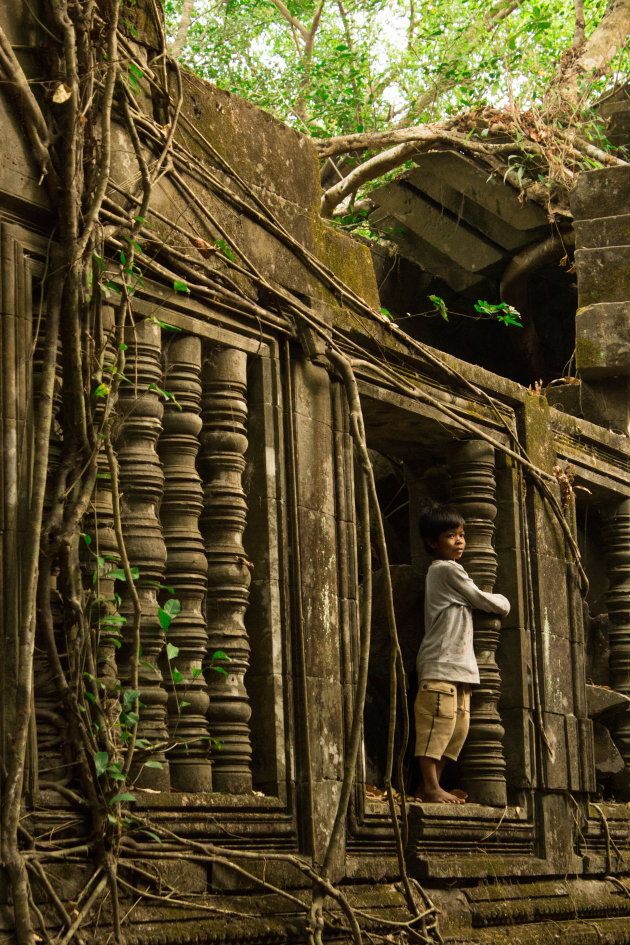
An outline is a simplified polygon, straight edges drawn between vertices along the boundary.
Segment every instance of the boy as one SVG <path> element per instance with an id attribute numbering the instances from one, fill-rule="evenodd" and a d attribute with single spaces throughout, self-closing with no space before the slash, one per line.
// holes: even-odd
<path id="1" fill-rule="evenodd" d="M 479 674 L 473 647 L 472 608 L 507 616 L 511 607 L 504 595 L 481 592 L 459 562 L 465 548 L 464 519 L 454 507 L 435 505 L 420 516 L 420 532 L 427 549 L 434 559 L 427 572 L 425 596 L 425 634 L 417 655 L 419 689 L 415 704 L 416 746 L 423 782 L 418 798 L 428 802 L 445 803 L 464 803 L 461 799 L 441 788 L 440 778 L 448 759 L 457 759 L 468 732 L 470 717 L 470 686 L 479 683 Z"/>

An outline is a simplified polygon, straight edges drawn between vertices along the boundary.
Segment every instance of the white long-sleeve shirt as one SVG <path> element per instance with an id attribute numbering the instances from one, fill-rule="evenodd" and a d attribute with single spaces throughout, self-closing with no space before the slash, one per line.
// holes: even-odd
<path id="1" fill-rule="evenodd" d="M 425 634 L 417 655 L 418 679 L 442 680 L 475 684 L 479 683 L 479 673 L 473 647 L 472 608 L 507 616 L 510 609 L 509 601 L 501 594 L 486 593 L 478 588 L 462 566 L 457 561 L 437 559 L 432 562 L 427 572 L 424 609 L 425 619 Z"/>

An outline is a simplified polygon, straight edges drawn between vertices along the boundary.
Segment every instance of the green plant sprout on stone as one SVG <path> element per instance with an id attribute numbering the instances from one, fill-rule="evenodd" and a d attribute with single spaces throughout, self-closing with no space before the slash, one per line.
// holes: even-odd
<path id="1" fill-rule="evenodd" d="M 504 325 L 522 328 L 521 314 L 516 308 L 505 302 L 491 303 L 485 300 L 479 300 L 474 304 L 474 308 L 478 315 L 456 312 L 448 309 L 444 299 L 436 295 L 429 295 L 428 298 L 434 307 L 430 310 L 412 314 L 407 314 L 396 320 L 400 322 L 419 317 L 441 317 L 445 322 L 449 322 L 449 314 L 476 320 L 487 318 L 498 322 Z M 393 320 L 391 313 L 386 309 L 381 309 L 382 314 Z"/>

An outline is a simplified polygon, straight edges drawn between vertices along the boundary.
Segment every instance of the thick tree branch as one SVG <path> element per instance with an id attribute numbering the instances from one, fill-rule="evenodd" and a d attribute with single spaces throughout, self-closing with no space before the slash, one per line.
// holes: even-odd
<path id="1" fill-rule="evenodd" d="M 627 44 L 630 31 L 630 0 L 610 0 L 608 7 L 595 30 L 581 47 L 574 42 L 574 48 L 562 58 L 559 69 L 551 83 L 546 98 L 547 107 L 552 110 L 559 105 L 574 112 L 579 108 L 580 102 L 584 95 L 583 82 L 585 78 L 593 81 L 602 75 Z M 578 6 L 581 0 L 576 1 L 576 34 L 578 30 Z"/>
<path id="2" fill-rule="evenodd" d="M 173 58 L 178 58 L 181 54 L 186 44 L 191 23 L 195 0 L 184 0 L 183 8 L 176 35 L 173 41 L 170 45 L 170 53 Z"/>

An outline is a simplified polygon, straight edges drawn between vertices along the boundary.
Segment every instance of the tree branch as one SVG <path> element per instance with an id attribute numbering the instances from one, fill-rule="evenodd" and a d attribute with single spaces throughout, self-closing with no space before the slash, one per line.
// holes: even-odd
<path id="1" fill-rule="evenodd" d="M 195 0 L 184 0 L 182 12 L 178 27 L 177 33 L 173 41 L 170 45 L 170 53 L 173 58 L 178 58 L 181 54 L 186 44 L 191 23 Z"/>

